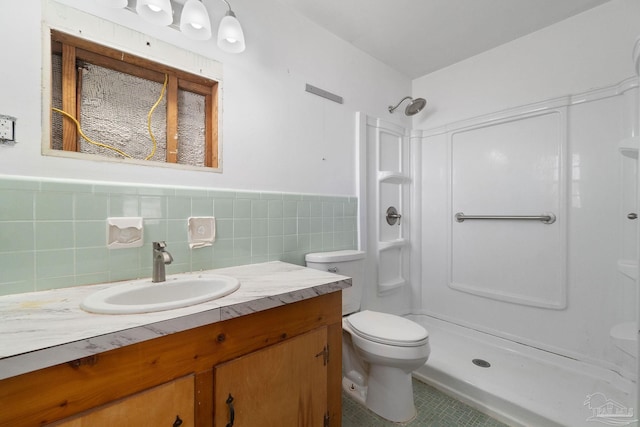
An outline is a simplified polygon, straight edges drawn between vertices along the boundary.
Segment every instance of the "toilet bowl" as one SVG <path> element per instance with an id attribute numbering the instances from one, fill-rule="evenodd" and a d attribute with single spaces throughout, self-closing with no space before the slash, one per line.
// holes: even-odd
<path id="1" fill-rule="evenodd" d="M 343 318 L 343 334 L 349 334 L 351 346 L 348 339 L 343 339 L 343 359 L 353 357 L 349 352 L 354 352 L 363 363 L 359 365 L 365 368 L 366 376 L 352 367 L 343 378 L 343 388 L 357 400 L 382 417 L 395 422 L 405 422 L 414 418 L 416 414 L 413 396 L 412 372 L 427 362 L 430 351 L 427 331 L 419 325 L 407 319 L 394 315 L 366 310 Z M 347 365 L 354 362 L 348 360 Z"/>
<path id="2" fill-rule="evenodd" d="M 334 272 L 352 277 L 352 288 L 343 290 L 343 377 L 342 384 L 345 392 L 383 418 L 396 422 L 407 422 L 414 418 L 416 413 L 414 402 L 411 373 L 426 362 L 430 352 L 429 338 L 426 330 L 416 323 L 399 316 L 368 310 L 359 311 L 362 292 L 364 269 L 364 253 L 360 251 L 348 250 L 311 254 L 307 254 L 306 259 L 308 267 Z"/>

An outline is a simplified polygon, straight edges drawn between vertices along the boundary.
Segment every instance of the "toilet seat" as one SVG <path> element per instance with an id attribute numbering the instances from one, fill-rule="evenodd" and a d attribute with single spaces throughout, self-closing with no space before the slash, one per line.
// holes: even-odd
<path id="1" fill-rule="evenodd" d="M 350 315 L 345 319 L 348 323 L 354 333 L 365 339 L 378 343 L 394 346 L 407 347 L 416 347 L 424 345 L 428 342 L 428 332 L 420 325 L 410 320 L 391 314 L 366 310 Z"/>

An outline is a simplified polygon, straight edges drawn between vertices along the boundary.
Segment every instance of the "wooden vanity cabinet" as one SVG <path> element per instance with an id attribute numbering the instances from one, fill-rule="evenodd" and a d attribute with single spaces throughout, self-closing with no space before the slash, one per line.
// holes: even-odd
<path id="1" fill-rule="evenodd" d="M 231 408 L 226 402 L 230 393 L 233 397 L 235 425 L 241 427 L 295 426 L 304 427 L 339 427 L 341 423 L 341 291 L 168 335 L 10 378 L 0 381 L 0 426 L 18 426 L 95 427 L 125 425 L 171 427 L 179 415 L 182 427 L 227 427 Z"/>
<path id="2" fill-rule="evenodd" d="M 328 416 L 327 409 L 327 331 L 324 327 L 216 366 L 214 370 L 214 425 L 224 427 L 233 420 L 236 426 L 282 427 L 286 426 L 323 427 Z"/>
<path id="3" fill-rule="evenodd" d="M 194 376 L 190 375 L 133 395 L 115 402 L 104 405 L 86 412 L 49 425 L 53 427 L 84 427 L 107 426 L 131 426 L 142 427 L 146 426 L 153 427 L 164 426 L 168 427 L 175 426 L 194 426 Z"/>

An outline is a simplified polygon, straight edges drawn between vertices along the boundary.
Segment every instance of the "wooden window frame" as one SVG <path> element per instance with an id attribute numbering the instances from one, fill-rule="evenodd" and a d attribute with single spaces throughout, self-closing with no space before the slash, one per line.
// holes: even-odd
<path id="1" fill-rule="evenodd" d="M 77 77 L 77 60 L 162 84 L 168 75 L 168 82 L 166 90 L 167 106 L 167 122 L 166 126 L 167 146 L 165 163 L 177 165 L 179 144 L 178 135 L 178 91 L 183 90 L 203 96 L 205 101 L 205 136 L 204 167 L 209 168 L 219 168 L 219 134 L 218 130 L 219 90 L 219 81 L 200 76 L 128 53 L 124 51 L 111 48 L 55 30 L 51 29 L 51 55 L 58 54 L 62 55 L 62 109 L 80 120 L 81 91 Z M 63 122 L 62 150 L 77 152 L 79 148 L 78 140 L 79 136 L 74 122 L 65 116 Z"/>

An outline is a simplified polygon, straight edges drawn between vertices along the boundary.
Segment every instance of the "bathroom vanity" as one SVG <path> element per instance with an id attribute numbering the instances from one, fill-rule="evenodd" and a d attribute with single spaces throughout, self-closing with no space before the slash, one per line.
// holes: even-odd
<path id="1" fill-rule="evenodd" d="M 18 317 L 24 316 L 25 342 L 39 342 L 33 334 L 42 334 L 42 346 L 25 352 L 23 347 L 9 354 L 7 339 L 0 338 L 0 403 L 0 426 L 35 426 L 46 425 L 71 427 L 129 425 L 154 426 L 229 426 L 233 422 L 239 426 L 341 426 L 341 289 L 351 286 L 349 278 L 280 262 L 273 262 L 216 270 L 220 274 L 238 277 L 241 288 L 233 294 L 215 301 L 166 312 L 137 315 L 100 315 L 85 313 L 75 307 L 84 294 L 105 285 L 97 285 L 47 292 L 0 297 L 0 313 L 9 318 L 3 325 L 17 324 Z M 46 340 L 48 324 L 65 324 L 55 315 L 73 322 L 66 334 L 59 334 L 59 343 L 50 346 Z M 97 319 L 113 331 L 92 335 L 82 332 L 82 321 L 88 326 Z M 38 318 L 28 319 L 38 309 Z"/>

